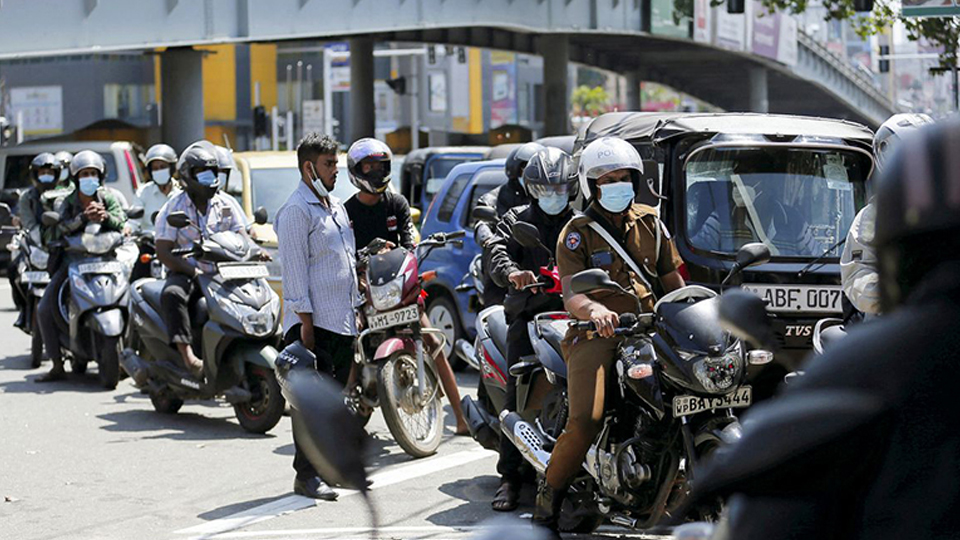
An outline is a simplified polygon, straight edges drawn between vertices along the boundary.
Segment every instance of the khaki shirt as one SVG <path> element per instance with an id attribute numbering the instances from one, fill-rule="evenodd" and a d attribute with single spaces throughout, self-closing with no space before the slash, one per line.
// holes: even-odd
<path id="1" fill-rule="evenodd" d="M 556 252 L 560 278 L 571 276 L 585 269 L 600 268 L 606 271 L 612 280 L 629 290 L 633 290 L 641 300 L 641 305 L 644 312 L 652 311 L 656 300 L 653 292 L 634 273 L 611 246 L 596 232 L 588 226 L 590 220 L 583 217 L 576 217 L 567 224 L 559 238 Z M 614 217 L 598 206 L 594 206 L 615 227 L 619 227 L 625 239 L 624 247 L 634 260 L 647 273 L 643 278 L 652 283 L 654 277 L 664 276 L 677 270 L 683 264 L 672 239 L 652 208 L 634 203 L 624 217 Z M 622 294 L 603 291 L 590 294 L 591 298 L 617 313 L 634 312 L 636 308 L 635 302 Z M 658 228 L 660 228 L 660 252 L 656 253 Z"/>

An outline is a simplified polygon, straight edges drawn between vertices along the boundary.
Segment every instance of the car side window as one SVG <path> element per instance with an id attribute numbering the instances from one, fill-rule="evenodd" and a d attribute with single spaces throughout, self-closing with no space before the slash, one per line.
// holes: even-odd
<path id="1" fill-rule="evenodd" d="M 463 174 L 456 178 L 446 193 L 438 210 L 437 219 L 442 222 L 450 222 L 459 200 L 470 180 L 471 174 Z"/>
<path id="2" fill-rule="evenodd" d="M 483 183 L 479 183 L 475 185 L 470 196 L 468 207 L 462 218 L 462 224 L 464 227 L 472 230 L 476 226 L 476 221 L 472 216 L 473 211 L 481 197 L 498 186 L 500 184 Z"/>

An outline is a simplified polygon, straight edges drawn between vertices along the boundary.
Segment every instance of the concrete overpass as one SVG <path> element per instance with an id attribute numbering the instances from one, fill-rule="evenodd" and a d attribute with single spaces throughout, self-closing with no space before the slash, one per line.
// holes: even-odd
<path id="1" fill-rule="evenodd" d="M 727 110 L 808 114 L 845 118 L 876 126 L 893 112 L 893 105 L 871 85 L 869 80 L 803 34 L 799 37 L 797 66 L 792 67 L 752 54 L 727 50 L 689 40 L 656 36 L 644 31 L 643 0 L 0 0 L 0 59 L 167 48 L 163 54 L 162 77 L 164 138 L 175 144 L 203 137 L 200 55 L 191 46 L 222 43 L 349 39 L 351 43 L 352 114 L 353 137 L 373 134 L 373 42 L 396 41 L 454 44 L 540 54 L 544 57 L 545 129 L 547 135 L 568 133 L 566 63 L 575 61 L 625 74 L 634 82 L 645 80 L 661 82 Z"/>

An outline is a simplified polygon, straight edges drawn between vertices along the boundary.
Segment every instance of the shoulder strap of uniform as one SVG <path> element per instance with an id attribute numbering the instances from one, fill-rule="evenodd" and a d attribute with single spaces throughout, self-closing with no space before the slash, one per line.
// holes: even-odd
<path id="1" fill-rule="evenodd" d="M 627 252 L 623 246 L 609 234 L 610 233 L 589 215 L 582 215 L 572 219 L 577 219 L 586 220 L 588 226 L 593 230 L 624 260 L 627 265 L 644 284 L 650 292 L 654 290 L 652 286 L 645 276 L 640 267 Z"/>

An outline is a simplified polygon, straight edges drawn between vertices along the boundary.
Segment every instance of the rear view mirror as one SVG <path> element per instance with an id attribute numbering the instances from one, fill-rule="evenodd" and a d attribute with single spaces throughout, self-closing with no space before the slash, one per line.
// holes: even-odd
<path id="1" fill-rule="evenodd" d="M 526 248 L 531 249 L 542 247 L 546 249 L 542 244 L 540 240 L 540 233 L 537 227 L 527 222 L 519 221 L 513 225 L 512 230 L 514 237 L 520 245 Z"/>
<path id="2" fill-rule="evenodd" d="M 42 225 L 48 227 L 56 225 L 60 221 L 61 217 L 59 213 L 54 211 L 46 211 L 41 216 L 41 221 Z"/>
<path id="3" fill-rule="evenodd" d="M 145 212 L 144 207 L 140 206 L 132 206 L 125 210 L 127 217 L 131 219 L 138 219 L 142 218 Z"/>
<path id="4" fill-rule="evenodd" d="M 268 214 L 266 209 L 262 205 L 255 210 L 253 216 L 254 222 L 259 225 L 263 225 L 267 223 L 268 218 Z"/>
<path id="5" fill-rule="evenodd" d="M 737 252 L 736 261 L 737 265 L 742 269 L 748 267 L 768 263 L 771 258 L 771 253 L 769 247 L 762 243 L 751 243 L 743 245 Z"/>
<path id="6" fill-rule="evenodd" d="M 774 350 L 775 339 L 771 321 L 766 308 L 766 302 L 756 295 L 741 289 L 733 289 L 724 293 L 720 299 L 719 312 L 720 322 L 723 328 L 739 339 L 744 340 L 756 347 L 768 350 Z"/>
<path id="7" fill-rule="evenodd" d="M 576 294 L 585 294 L 600 290 L 623 291 L 622 287 L 617 283 L 611 280 L 609 276 L 604 270 L 595 268 L 581 271 L 572 276 L 570 283 L 571 291 Z"/>
<path id="8" fill-rule="evenodd" d="M 190 221 L 185 212 L 181 211 L 173 212 L 168 215 L 166 219 L 167 223 L 171 226 L 178 229 L 186 227 L 190 225 Z"/>
<path id="9" fill-rule="evenodd" d="M 494 209 L 487 206 L 475 206 L 471 212 L 471 217 L 476 221 L 491 223 L 497 222 L 498 218 L 497 214 Z"/>

